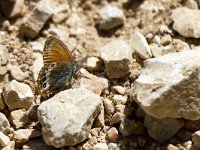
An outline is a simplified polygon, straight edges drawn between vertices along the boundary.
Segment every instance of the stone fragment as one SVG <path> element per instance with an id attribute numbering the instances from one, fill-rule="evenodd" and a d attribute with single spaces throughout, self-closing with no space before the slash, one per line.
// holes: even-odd
<path id="1" fill-rule="evenodd" d="M 124 95 L 126 93 L 126 89 L 124 87 L 117 85 L 111 87 L 112 92 L 116 92 L 122 95 Z"/>
<path id="2" fill-rule="evenodd" d="M 172 39 L 170 35 L 168 34 L 164 36 L 161 38 L 161 45 L 165 45 L 163 46 L 167 45 L 170 45 L 172 43 Z"/>
<path id="3" fill-rule="evenodd" d="M 106 114 L 110 115 L 114 113 L 114 107 L 112 101 L 108 99 L 104 99 L 103 102 Z"/>
<path id="4" fill-rule="evenodd" d="M 40 54 L 38 54 L 32 66 L 33 77 L 34 81 L 37 81 L 39 73 L 44 64 L 43 63 L 43 56 Z"/>
<path id="5" fill-rule="evenodd" d="M 32 104 L 33 106 L 35 98 L 34 96 L 31 89 L 27 84 L 21 83 L 15 80 L 12 80 L 5 86 L 3 92 L 4 100 L 9 109 L 10 110 L 14 110 L 19 108 L 23 108 L 28 109 Z"/>
<path id="6" fill-rule="evenodd" d="M 152 57 L 152 54 L 149 46 L 145 38 L 140 32 L 137 31 L 133 33 L 129 41 L 130 46 L 131 46 L 140 57 L 140 58 L 144 59 L 148 59 Z"/>
<path id="7" fill-rule="evenodd" d="M 104 30 L 108 30 L 118 26 L 124 24 L 125 18 L 123 11 L 116 7 L 114 6 L 108 5 L 100 9 L 99 13 L 100 15 L 100 29 Z"/>
<path id="8" fill-rule="evenodd" d="M 196 9 L 197 10 L 198 9 L 198 5 L 196 1 L 194 0 L 184 0 L 183 3 L 183 5 L 190 9 Z"/>
<path id="9" fill-rule="evenodd" d="M 166 150 L 179 150 L 179 148 L 178 147 L 171 144 L 168 145 Z"/>
<path id="10" fill-rule="evenodd" d="M 36 135 L 36 133 L 33 132 L 37 132 L 37 135 L 38 136 L 34 136 L 35 137 L 41 136 L 41 133 L 38 131 L 34 129 L 20 129 L 15 131 L 14 132 L 12 138 L 12 140 L 14 140 L 17 146 L 20 146 L 25 143 L 31 138 L 33 138 L 33 136 L 33 134 Z"/>
<path id="11" fill-rule="evenodd" d="M 200 96 L 197 94 L 199 90 L 200 82 L 199 76 L 200 68 L 199 64 L 200 60 L 200 50 L 192 50 L 190 51 L 185 51 L 178 53 L 173 53 L 157 58 L 147 60 L 144 64 L 144 67 L 139 77 L 132 86 L 132 88 L 130 91 L 130 96 L 132 100 L 136 101 L 147 114 L 155 118 L 161 119 L 169 117 L 170 118 L 184 118 L 190 120 L 195 120 L 200 119 Z"/>
<path id="12" fill-rule="evenodd" d="M 3 113 L 0 113 L 0 132 L 4 132 L 2 133 L 7 134 L 9 132 L 10 124 L 6 117 Z"/>
<path id="13" fill-rule="evenodd" d="M 198 149 L 200 149 L 200 130 L 196 131 L 193 135 L 192 140 L 194 144 L 194 146 Z"/>
<path id="14" fill-rule="evenodd" d="M 24 0 L 5 0 L 7 1 L 2 1 L 0 2 L 0 6 L 2 11 L 5 16 L 10 18 L 14 18 L 20 15 L 22 11 L 24 4 Z"/>
<path id="15" fill-rule="evenodd" d="M 98 71 L 102 69 L 103 63 L 102 59 L 101 59 L 97 57 L 91 56 L 93 57 L 89 57 L 87 60 L 86 66 L 88 71 L 95 72 L 93 71 Z"/>
<path id="16" fill-rule="evenodd" d="M 0 150 L 15 150 L 15 142 L 14 141 L 10 141 L 5 147 Z"/>
<path id="17" fill-rule="evenodd" d="M 53 146 L 57 148 L 65 146 L 70 146 L 75 145 L 85 140 L 88 136 L 92 125 L 94 120 L 101 111 L 101 99 L 99 96 L 84 88 L 79 88 L 75 89 L 71 89 L 63 91 L 57 94 L 53 97 L 44 102 L 39 106 L 38 111 L 38 119 L 42 125 L 42 131 L 43 137 L 46 143 Z"/>
<path id="18" fill-rule="evenodd" d="M 135 109 L 126 105 L 118 104 L 120 105 L 115 105 L 115 112 L 119 112 L 125 114 L 127 116 L 131 116 L 133 114 L 134 110 Z"/>
<path id="19" fill-rule="evenodd" d="M 37 41 L 34 41 L 30 43 L 31 45 L 32 51 L 34 52 L 38 52 L 42 53 L 43 51 L 44 46 L 43 45 L 42 43 Z M 36 59 L 37 59 L 37 58 L 36 57 Z"/>
<path id="20" fill-rule="evenodd" d="M 102 108 L 100 113 L 96 118 L 94 121 L 94 125 L 92 126 L 97 127 L 103 128 L 105 125 L 104 113 L 105 115 L 104 110 L 103 104 L 102 103 L 101 108 Z"/>
<path id="21" fill-rule="evenodd" d="M 119 130 L 122 135 L 122 136 L 126 137 L 131 135 L 134 134 L 143 134 L 144 132 L 144 128 L 141 122 L 140 121 L 130 120 L 127 118 L 125 118 L 125 120 L 124 118 L 120 124 Z"/>
<path id="22" fill-rule="evenodd" d="M 114 40 L 104 46 L 100 51 L 101 57 L 104 61 L 105 65 L 105 70 L 107 74 L 110 79 L 119 78 L 120 78 L 128 74 L 129 72 L 129 66 L 132 62 L 132 53 L 131 48 L 125 41 L 121 40 Z"/>
<path id="23" fill-rule="evenodd" d="M 117 112 L 118 113 L 115 113 L 112 117 L 110 121 L 110 125 L 112 126 L 112 125 L 121 123 L 122 119 L 123 121 L 126 116 L 125 115 L 125 114 Z"/>
<path id="24" fill-rule="evenodd" d="M 99 95 L 101 95 L 102 91 L 106 90 L 108 87 L 108 80 L 102 77 L 98 77 L 94 75 L 89 73 L 87 70 L 83 69 L 80 70 L 80 71 L 82 75 L 81 74 L 82 78 L 80 80 L 80 87 L 86 88 L 90 90 Z"/>
<path id="25" fill-rule="evenodd" d="M 2 132 L 0 132 L 0 146 L 1 146 L 5 147 L 10 141 L 9 137 L 7 136 Z"/>
<path id="26" fill-rule="evenodd" d="M 185 37 L 198 38 L 200 38 L 200 25 L 199 27 L 200 21 L 199 19 L 200 15 L 200 10 L 196 10 L 185 8 L 187 7 L 180 7 L 178 8 L 177 8 L 173 11 L 172 16 L 173 22 L 174 20 L 173 29 L 175 30 L 181 35 Z"/>
<path id="27" fill-rule="evenodd" d="M 24 81 L 24 79 L 28 76 L 28 72 L 26 72 L 26 73 L 22 71 L 19 67 L 20 66 L 12 65 L 8 65 L 8 69 L 10 72 L 11 77 L 16 80 L 19 81 Z"/>
<path id="28" fill-rule="evenodd" d="M 162 119 L 158 119 L 151 117 L 147 115 L 146 115 L 144 120 L 144 124 L 146 128 L 147 127 L 148 134 L 155 140 L 159 142 L 163 142 L 171 138 L 172 137 L 182 128 L 184 124 L 184 120 L 169 118 Z"/>
<path id="29" fill-rule="evenodd" d="M 124 104 L 122 105 L 126 104 L 127 100 L 127 98 L 128 97 L 124 96 L 118 94 L 114 94 L 112 98 L 114 104 L 118 105 L 119 104 Z"/>
<path id="30" fill-rule="evenodd" d="M 21 35 L 26 36 L 30 38 L 35 38 L 38 34 L 45 24 L 50 18 L 54 12 L 55 6 L 56 6 L 54 1 L 50 0 L 41 0 L 35 7 L 32 12 L 25 17 L 21 25 L 20 24 L 19 32 Z"/>
<path id="31" fill-rule="evenodd" d="M 27 113 L 26 115 L 26 110 L 24 109 L 17 109 L 19 110 L 15 110 L 11 112 L 10 117 L 11 121 L 15 127 L 17 129 L 18 129 L 25 126 L 29 120 Z"/>
<path id="32" fill-rule="evenodd" d="M 117 142 L 119 137 L 118 136 L 118 131 L 115 127 L 111 127 L 107 132 L 106 135 L 107 139 L 112 142 Z"/>
<path id="33" fill-rule="evenodd" d="M 98 143 L 94 145 L 93 150 L 108 150 L 108 147 L 106 143 Z"/>

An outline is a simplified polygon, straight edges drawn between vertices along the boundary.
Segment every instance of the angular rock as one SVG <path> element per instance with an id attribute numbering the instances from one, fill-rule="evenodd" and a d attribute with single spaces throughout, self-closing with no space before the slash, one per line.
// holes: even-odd
<path id="1" fill-rule="evenodd" d="M 184 4 L 187 8 L 192 9 L 196 9 L 197 10 L 198 9 L 198 5 L 196 1 L 194 0 L 187 0 L 183 1 L 183 6 Z"/>
<path id="2" fill-rule="evenodd" d="M 200 10 L 196 10 L 185 8 L 187 7 L 180 7 L 178 8 L 177 8 L 173 11 L 172 16 L 173 22 L 174 20 L 173 29 L 175 30 L 181 35 L 185 37 L 198 38 L 200 38 L 200 25 L 199 27 L 200 21 L 199 19 L 200 15 Z"/>
<path id="3" fill-rule="evenodd" d="M 144 124 L 147 128 L 148 134 L 155 140 L 159 142 L 163 142 L 169 139 L 175 135 L 183 126 L 184 124 L 184 120 L 169 118 L 162 119 L 158 119 L 151 117 L 147 115 L 146 115 L 144 120 Z"/>
<path id="4" fill-rule="evenodd" d="M 10 117 L 11 121 L 15 127 L 17 129 L 18 129 L 25 126 L 26 124 L 29 120 L 27 113 L 26 115 L 26 110 L 24 109 L 17 109 L 19 110 L 15 110 L 11 112 Z"/>
<path id="5" fill-rule="evenodd" d="M 144 67 L 139 77 L 132 86 L 132 88 L 130 91 L 130 97 L 137 102 L 146 113 L 151 116 L 160 119 L 169 117 L 170 118 L 184 118 L 190 120 L 195 120 L 200 119 L 200 97 L 199 93 L 200 81 L 199 75 L 200 71 L 200 64 L 199 66 L 200 58 L 200 50 L 192 50 L 190 51 L 185 51 L 178 53 L 173 53 L 157 58 L 147 60 L 144 64 Z"/>
<path id="6" fill-rule="evenodd" d="M 33 134 L 36 134 L 33 132 L 37 132 L 38 136 L 35 136 L 36 137 L 41 136 L 41 133 L 38 131 L 34 129 L 21 129 L 14 131 L 12 138 L 12 140 L 14 140 L 17 146 L 21 146 L 22 144 L 27 142 L 29 139 L 33 137 Z"/>
<path id="7" fill-rule="evenodd" d="M 119 134 L 118 136 L 118 131 L 115 127 L 111 127 L 106 134 L 108 140 L 112 142 L 117 142 L 119 137 L 118 138 Z"/>
<path id="8" fill-rule="evenodd" d="M 128 97 L 124 96 L 118 94 L 114 94 L 112 98 L 114 104 L 118 105 L 119 104 L 123 104 L 123 105 L 127 102 L 127 98 Z"/>
<path id="9" fill-rule="evenodd" d="M 99 13 L 100 15 L 100 29 L 107 30 L 108 30 L 123 24 L 125 20 L 125 17 L 123 11 L 116 7 L 114 6 L 108 5 L 100 9 Z"/>
<path id="10" fill-rule="evenodd" d="M 5 133 L 3 134 L 7 134 L 9 132 L 10 124 L 6 117 L 3 113 L 0 113 L 0 132 Z"/>
<path id="11" fill-rule="evenodd" d="M 109 43 L 102 48 L 101 49 L 100 51 L 101 57 L 104 61 L 105 65 L 105 70 L 107 74 L 110 79 L 119 78 L 120 78 L 128 74 L 129 72 L 129 66 L 132 61 L 132 52 L 131 48 L 125 41 L 121 40 L 114 40 Z"/>
<path id="12" fill-rule="evenodd" d="M 96 57 L 92 56 L 94 57 L 89 57 L 87 60 L 87 65 L 86 63 L 87 70 L 92 72 L 101 70 L 102 66 L 103 66 L 103 62 L 100 58 Z"/>
<path id="13" fill-rule="evenodd" d="M 38 119 L 42 125 L 42 131 L 43 137 L 46 143 L 53 146 L 57 148 L 64 146 L 68 146 L 75 145 L 85 140 L 88 136 L 92 125 L 94 120 L 101 111 L 101 98 L 97 95 L 86 89 L 82 88 L 76 89 L 71 89 L 63 91 L 57 94 L 53 97 L 46 101 L 41 104 L 38 109 Z"/>
<path id="14" fill-rule="evenodd" d="M 18 66 L 14 65 L 8 65 L 8 69 L 10 72 L 11 77 L 16 80 L 19 81 L 24 81 L 24 79 L 29 75 L 27 73 L 29 72 L 26 73 L 21 70 Z"/>
<path id="15" fill-rule="evenodd" d="M 37 121 L 38 121 L 37 114 L 37 110 L 39 106 L 38 104 L 34 105 L 33 105 L 28 109 L 27 114 L 30 120 Z"/>
<path id="16" fill-rule="evenodd" d="M 112 117 L 110 121 L 110 125 L 113 126 L 111 125 L 122 123 L 120 122 L 126 118 L 125 114 L 117 112 L 118 113 L 115 113 Z"/>
<path id="17" fill-rule="evenodd" d="M 126 93 L 126 89 L 124 87 L 117 85 L 116 86 L 112 86 L 111 88 L 112 92 L 116 92 L 122 95 L 124 95 Z"/>
<path id="18" fill-rule="evenodd" d="M 19 108 L 23 108 L 28 109 L 32 104 L 33 106 L 35 98 L 34 96 L 31 89 L 27 84 L 21 83 L 15 80 L 12 80 L 5 86 L 3 92 L 4 100 L 9 109 L 10 110 L 14 110 Z"/>
<path id="19" fill-rule="evenodd" d="M 80 80 L 80 87 L 86 88 L 90 90 L 99 95 L 101 95 L 102 91 L 103 91 L 108 88 L 108 80 L 104 78 L 95 76 L 96 75 L 91 74 L 86 70 L 85 69 L 81 69 L 80 71 L 82 75 L 81 74 L 82 78 Z"/>
<path id="20" fill-rule="evenodd" d="M 45 24 L 50 18 L 54 12 L 55 6 L 56 6 L 54 1 L 50 0 L 41 0 L 35 7 L 32 12 L 25 17 L 21 25 L 20 24 L 19 32 L 21 35 L 32 38 L 35 38 L 38 34 Z"/>
<path id="21" fill-rule="evenodd" d="M 0 1 L 0 6 L 3 13 L 6 17 L 14 18 L 20 15 L 24 5 L 24 0 L 7 0 L 5 1 Z"/>
<path id="22" fill-rule="evenodd" d="M 0 132 L 0 145 L 4 147 L 5 147 L 10 141 L 9 137 L 4 134 L 5 133 Z"/>
<path id="23" fill-rule="evenodd" d="M 112 101 L 108 99 L 104 99 L 103 102 L 106 114 L 110 115 L 114 113 L 114 107 Z"/>
<path id="24" fill-rule="evenodd" d="M 192 140 L 194 144 L 195 148 L 200 149 L 200 130 L 196 131 L 193 135 Z"/>
<path id="25" fill-rule="evenodd" d="M 149 46 L 145 38 L 140 32 L 137 31 L 133 33 L 130 40 L 129 41 L 130 46 L 131 46 L 140 57 L 140 58 L 144 59 L 148 59 L 152 57 L 152 54 Z"/>

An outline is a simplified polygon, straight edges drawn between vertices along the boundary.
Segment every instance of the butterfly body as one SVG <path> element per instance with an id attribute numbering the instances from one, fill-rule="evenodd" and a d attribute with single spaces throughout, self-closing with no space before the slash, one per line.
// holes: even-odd
<path id="1" fill-rule="evenodd" d="M 42 97 L 48 97 L 71 85 L 71 81 L 76 71 L 76 63 L 72 55 L 68 49 L 67 46 L 58 39 L 55 37 L 51 36 L 49 37 L 48 37 L 45 43 L 44 49 L 44 53 L 43 57 L 44 61 L 44 65 L 40 71 L 37 82 L 38 88 L 40 93 Z"/>

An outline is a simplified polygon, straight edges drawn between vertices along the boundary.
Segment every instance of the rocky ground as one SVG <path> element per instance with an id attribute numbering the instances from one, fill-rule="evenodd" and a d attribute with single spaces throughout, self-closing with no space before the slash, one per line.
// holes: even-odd
<path id="1" fill-rule="evenodd" d="M 69 0 L 9 0 L 0 2 L 0 105 L 0 149 L 5 150 L 19 149 L 28 150 L 44 149 L 95 150 L 196 150 L 200 149 L 200 42 L 200 1 L 195 0 Z M 43 102 L 37 91 L 36 81 L 40 70 L 43 65 L 43 48 L 45 40 L 50 35 L 56 36 L 64 42 L 72 52 L 78 62 L 82 62 L 81 75 L 75 81 L 72 88 L 61 92 Z"/>

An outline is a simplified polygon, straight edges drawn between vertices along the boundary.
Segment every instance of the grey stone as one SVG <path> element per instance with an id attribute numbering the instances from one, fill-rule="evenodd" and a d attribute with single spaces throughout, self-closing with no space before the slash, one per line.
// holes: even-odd
<path id="1" fill-rule="evenodd" d="M 44 102 L 39 106 L 38 111 L 38 119 L 42 125 L 42 132 L 45 143 L 53 146 L 57 148 L 64 146 L 70 146 L 75 145 L 83 141 L 88 138 L 90 130 L 94 120 L 101 111 L 101 99 L 99 96 L 84 88 L 79 88 L 77 89 L 71 89 L 63 91 L 57 94 L 53 97 Z"/>

